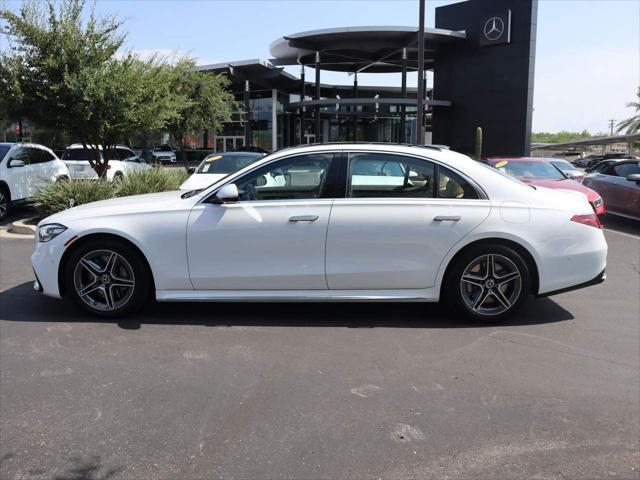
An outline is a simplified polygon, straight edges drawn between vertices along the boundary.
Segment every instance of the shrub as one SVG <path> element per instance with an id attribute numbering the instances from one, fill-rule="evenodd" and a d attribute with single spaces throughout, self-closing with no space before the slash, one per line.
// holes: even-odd
<path id="1" fill-rule="evenodd" d="M 40 216 L 45 217 L 72 207 L 101 200 L 112 198 L 115 196 L 114 190 L 109 182 L 105 181 L 74 181 L 62 180 L 50 184 L 39 190 L 34 199 L 34 205 Z"/>
<path id="2" fill-rule="evenodd" d="M 117 196 L 126 196 L 177 190 L 187 177 L 186 171 L 182 168 L 170 169 L 154 168 L 130 173 L 115 187 Z"/>

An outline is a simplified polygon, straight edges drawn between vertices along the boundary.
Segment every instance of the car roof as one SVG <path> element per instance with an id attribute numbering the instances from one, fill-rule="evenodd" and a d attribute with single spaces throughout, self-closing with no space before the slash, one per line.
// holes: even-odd
<path id="1" fill-rule="evenodd" d="M 17 146 L 22 146 L 40 148 L 44 149 L 51 150 L 50 148 L 44 145 L 30 142 L 0 142 L 0 146 L 10 146 L 8 147 Z"/>
<path id="2" fill-rule="evenodd" d="M 65 148 L 68 149 L 83 149 L 84 147 L 83 145 L 79 143 L 75 143 Z M 118 144 L 114 146 L 117 148 L 125 148 L 131 150 L 131 147 L 128 146 L 123 144 Z M 98 149 L 102 150 L 102 145 L 98 145 Z M 89 144 L 88 147 L 92 147 Z"/>
<path id="3" fill-rule="evenodd" d="M 246 155 L 256 156 L 256 158 L 260 158 L 264 156 L 265 156 L 265 154 L 257 152 L 245 151 L 233 151 L 229 152 L 214 152 L 209 154 L 204 158 L 208 158 L 214 156 L 248 156 Z"/>

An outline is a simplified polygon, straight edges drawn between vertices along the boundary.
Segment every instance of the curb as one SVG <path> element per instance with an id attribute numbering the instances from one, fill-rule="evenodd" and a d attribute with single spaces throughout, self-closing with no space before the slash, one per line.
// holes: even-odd
<path id="1" fill-rule="evenodd" d="M 25 222 L 30 221 L 35 219 L 36 217 L 19 220 L 11 223 L 7 230 L 9 233 L 21 235 L 26 235 L 35 236 L 36 228 L 35 226 L 26 224 Z"/>
<path id="2" fill-rule="evenodd" d="M 36 237 L 33 234 L 25 235 L 13 233 L 10 232 L 6 229 L 0 229 L 0 238 L 17 239 L 32 240 Z"/>

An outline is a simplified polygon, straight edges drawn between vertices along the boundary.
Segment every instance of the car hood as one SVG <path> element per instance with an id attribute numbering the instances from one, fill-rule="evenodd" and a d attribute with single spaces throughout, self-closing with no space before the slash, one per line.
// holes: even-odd
<path id="1" fill-rule="evenodd" d="M 180 190 L 184 191 L 187 190 L 203 189 L 208 187 L 219 180 L 228 176 L 228 174 L 200 174 L 194 173 L 180 186 Z"/>
<path id="2" fill-rule="evenodd" d="M 522 182 L 550 189 L 576 191 L 582 193 L 586 196 L 591 203 L 601 196 L 597 192 L 573 180 L 569 179 L 556 180 L 548 179 L 520 179 Z"/>
<path id="3" fill-rule="evenodd" d="M 94 202 L 74 207 L 52 215 L 43 220 L 38 224 L 59 223 L 64 224 L 74 220 L 100 216 L 101 217 L 113 215 L 128 214 L 171 210 L 177 206 L 183 206 L 184 200 L 180 197 L 183 192 L 177 191 L 165 192 L 130 196 Z"/>

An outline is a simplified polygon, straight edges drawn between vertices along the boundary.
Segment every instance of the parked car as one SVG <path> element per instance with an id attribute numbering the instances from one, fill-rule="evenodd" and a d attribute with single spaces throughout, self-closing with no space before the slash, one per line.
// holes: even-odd
<path id="1" fill-rule="evenodd" d="M 181 190 L 191 190 L 204 188 L 262 158 L 265 154 L 250 152 L 228 152 L 224 153 L 214 153 L 207 156 L 200 164 L 197 168 L 189 167 L 190 176 L 180 187 Z"/>
<path id="2" fill-rule="evenodd" d="M 548 158 L 544 160 L 546 160 L 551 164 L 557 168 L 567 177 L 573 180 L 580 181 L 584 178 L 585 174 L 583 171 L 578 169 L 568 161 L 566 160 L 554 158 Z"/>
<path id="3" fill-rule="evenodd" d="M 579 165 L 576 161 L 574 165 L 584 168 L 591 168 L 600 162 L 604 160 L 619 159 L 635 159 L 639 158 L 626 153 L 606 153 L 608 154 L 595 155 L 591 155 L 583 159 Z"/>
<path id="4" fill-rule="evenodd" d="M 609 160 L 603 160 L 597 163 L 591 167 L 585 169 L 585 174 L 593 173 L 597 173 L 600 172 L 609 166 L 617 163 L 624 160 L 625 159 L 611 159 Z"/>
<path id="5" fill-rule="evenodd" d="M 49 183 L 69 178 L 69 172 L 67 166 L 57 157 L 53 151 L 42 145 L 30 143 L 0 143 L 0 220 L 4 218 L 13 204 L 27 201 L 36 194 L 39 189 Z"/>
<path id="6" fill-rule="evenodd" d="M 162 145 L 159 147 L 155 147 L 151 153 L 153 158 L 153 162 L 166 163 L 176 163 L 177 158 L 175 153 L 172 148 L 168 145 Z"/>
<path id="7" fill-rule="evenodd" d="M 130 172 L 148 169 L 152 167 L 144 162 L 137 156 L 133 150 L 123 145 L 118 145 L 115 149 L 115 154 L 116 158 L 109 160 L 106 180 L 113 181 L 120 181 Z M 62 160 L 65 162 L 69 169 L 70 177 L 77 180 L 94 180 L 98 178 L 97 174 L 88 161 L 88 156 L 93 154 L 93 150 L 86 151 L 81 144 L 73 144 L 67 148 L 62 156 Z M 100 153 L 102 159 L 102 147 L 99 146 Z"/>
<path id="8" fill-rule="evenodd" d="M 293 148 L 267 156 L 202 190 L 160 193 L 119 198 L 78 206 L 48 217 L 39 223 L 32 263 L 36 276 L 34 288 L 52 297 L 67 297 L 96 315 L 115 316 L 136 310 L 153 294 L 158 301 L 404 301 L 433 302 L 444 298 L 460 315 L 481 321 L 502 321 L 518 309 L 529 295 L 544 296 L 604 281 L 607 247 L 600 222 L 582 193 L 533 188 L 471 158 L 445 149 L 400 145 L 362 144 L 329 144 Z"/>
<path id="9" fill-rule="evenodd" d="M 588 174 L 583 181 L 583 185 L 596 189 L 602 196 L 607 204 L 608 213 L 633 219 L 640 220 L 640 161 L 636 160 L 625 160 L 615 162 L 605 166 L 601 170 Z"/>
<path id="10" fill-rule="evenodd" d="M 605 204 L 599 193 L 566 176 L 562 171 L 555 167 L 545 160 L 540 158 L 526 157 L 505 158 L 497 157 L 487 159 L 491 165 L 509 175 L 512 176 L 525 183 L 547 188 L 576 191 L 580 192 L 585 195 L 601 222 L 604 221 L 605 212 Z"/>

